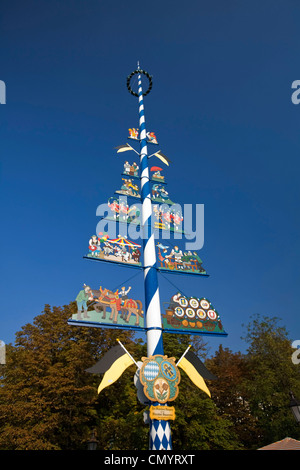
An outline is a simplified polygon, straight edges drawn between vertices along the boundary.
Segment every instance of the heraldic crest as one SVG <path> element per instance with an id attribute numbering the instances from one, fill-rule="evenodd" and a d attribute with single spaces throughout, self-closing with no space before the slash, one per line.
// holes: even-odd
<path id="1" fill-rule="evenodd" d="M 169 358 L 164 355 L 154 355 L 156 356 L 144 357 L 142 359 L 143 363 L 140 370 L 140 380 L 144 388 L 144 393 L 149 400 L 158 402 L 163 404 L 169 401 L 175 400 L 179 392 L 178 387 L 180 380 L 180 373 L 178 368 L 175 363 L 175 358 Z"/>

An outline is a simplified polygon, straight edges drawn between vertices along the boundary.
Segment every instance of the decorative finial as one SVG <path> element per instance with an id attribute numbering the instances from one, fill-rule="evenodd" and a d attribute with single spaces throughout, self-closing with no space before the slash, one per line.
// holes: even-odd
<path id="1" fill-rule="evenodd" d="M 134 75 L 138 75 L 141 76 L 142 74 L 146 76 L 148 78 L 149 82 L 147 91 L 143 93 L 143 96 L 145 96 L 150 93 L 150 92 L 152 88 L 152 76 L 148 75 L 150 74 L 144 70 L 141 70 L 140 67 L 139 60 L 137 63 L 137 69 L 133 72 L 127 77 L 127 87 L 129 92 L 133 95 L 137 97 L 139 96 L 138 93 L 134 92 L 132 88 L 130 83 L 132 78 Z"/>

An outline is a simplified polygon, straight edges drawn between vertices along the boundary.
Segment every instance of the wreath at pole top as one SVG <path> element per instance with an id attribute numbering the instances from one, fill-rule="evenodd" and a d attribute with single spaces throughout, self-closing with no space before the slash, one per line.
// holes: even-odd
<path id="1" fill-rule="evenodd" d="M 150 93 L 150 92 L 152 88 L 152 77 L 149 73 L 145 71 L 140 69 L 137 69 L 131 73 L 127 78 L 127 87 L 129 92 L 133 95 L 137 97 L 138 97 L 138 93 L 134 92 L 131 87 L 130 82 L 133 76 L 137 74 L 137 75 L 141 74 L 145 75 L 148 79 L 149 80 L 149 84 L 148 88 L 146 92 L 143 92 L 143 96 L 145 96 Z"/>

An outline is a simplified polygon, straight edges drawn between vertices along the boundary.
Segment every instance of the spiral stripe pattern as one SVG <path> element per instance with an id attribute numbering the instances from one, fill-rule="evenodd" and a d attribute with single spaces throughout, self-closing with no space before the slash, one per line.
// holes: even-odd
<path id="1" fill-rule="evenodd" d="M 141 180 L 142 217 L 143 237 L 143 248 L 145 299 L 145 319 L 147 331 L 147 352 L 148 356 L 159 354 L 163 354 L 162 328 L 161 319 L 160 300 L 156 266 L 156 257 L 154 233 L 152 227 L 152 219 L 151 185 L 149 175 L 148 160 L 147 141 L 145 119 L 141 74 L 138 74 L 138 81 L 139 118 L 140 140 L 140 158 Z M 150 433 L 149 446 L 150 450 L 172 450 L 170 422 L 163 420 L 151 420 L 150 425 Z"/>

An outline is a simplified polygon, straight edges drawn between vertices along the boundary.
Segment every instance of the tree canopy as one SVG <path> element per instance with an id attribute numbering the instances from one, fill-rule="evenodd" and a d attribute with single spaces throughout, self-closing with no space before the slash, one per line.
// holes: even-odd
<path id="1" fill-rule="evenodd" d="M 7 345 L 6 366 L 0 366 L 0 450 L 68 450 L 85 449 L 92 429 L 97 432 L 98 448 L 105 450 L 148 450 L 148 427 L 143 420 L 143 412 L 148 409 L 138 401 L 133 379 L 136 367 L 131 365 L 117 381 L 98 395 L 96 390 L 102 377 L 85 372 L 108 350 L 115 345 L 118 337 L 137 361 L 146 354 L 146 344 L 131 332 L 119 330 L 71 326 L 66 322 L 77 309 L 74 302 L 62 307 L 51 307 L 46 305 L 43 312 L 34 318 L 33 324 L 26 324 L 16 335 L 15 345 Z M 211 398 L 194 386 L 186 374 L 181 370 L 180 392 L 175 402 L 176 418 L 171 424 L 173 445 L 176 450 L 215 450 L 256 449 L 264 445 L 286 437 L 300 438 L 300 431 L 288 407 L 290 389 L 300 397 L 300 382 L 299 367 L 291 362 L 292 348 L 285 328 L 278 326 L 278 319 L 255 317 L 247 329 L 245 340 L 249 345 L 247 355 L 221 348 L 209 358 L 207 346 L 202 337 L 164 334 L 164 351 L 167 356 L 179 359 L 191 342 L 194 351 L 219 379 L 208 382 Z"/>

